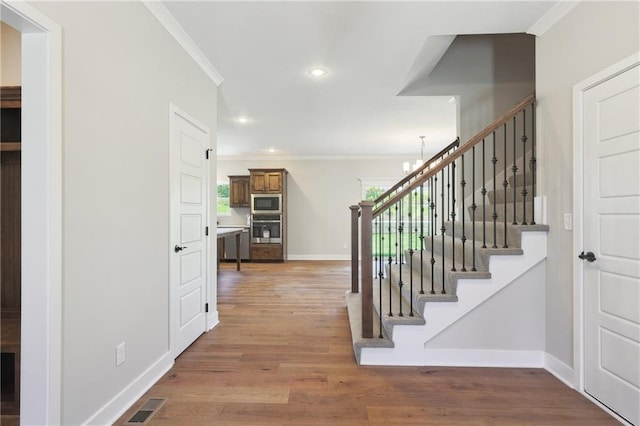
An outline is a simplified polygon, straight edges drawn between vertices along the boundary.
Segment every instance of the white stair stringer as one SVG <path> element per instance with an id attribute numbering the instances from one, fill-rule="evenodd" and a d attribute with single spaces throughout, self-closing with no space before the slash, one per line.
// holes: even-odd
<path id="1" fill-rule="evenodd" d="M 523 254 L 514 256 L 491 256 L 489 268 L 491 279 L 459 279 L 457 290 L 458 302 L 448 302 L 426 303 L 423 314 L 426 321 L 425 325 L 395 325 L 393 329 L 393 348 L 362 347 L 359 361 L 361 365 L 383 365 L 408 366 L 447 365 L 451 366 L 470 365 L 468 363 L 451 358 L 444 357 L 425 349 L 425 344 L 493 296 L 546 258 L 546 249 L 547 231 L 542 231 L 522 232 L 522 244 Z M 476 364 L 496 366 L 514 366 L 508 360 L 508 354 L 501 358 L 498 349 L 491 354 L 485 351 L 485 359 L 478 359 Z M 532 359 L 530 363 L 535 364 L 536 359 Z"/>

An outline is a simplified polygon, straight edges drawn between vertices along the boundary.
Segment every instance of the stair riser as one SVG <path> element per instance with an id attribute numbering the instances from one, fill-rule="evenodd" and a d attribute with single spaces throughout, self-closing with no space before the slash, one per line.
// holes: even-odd
<path id="1" fill-rule="evenodd" d="M 494 245 L 494 230 L 495 228 L 495 239 L 496 245 L 499 244 L 501 248 L 504 244 L 504 237 L 505 233 L 504 222 L 498 223 L 494 227 L 493 220 L 484 224 L 476 220 L 475 224 L 471 222 L 465 222 L 464 227 L 461 222 L 456 222 L 454 227 L 451 222 L 445 223 L 447 236 L 452 234 L 457 238 L 461 238 L 464 230 L 464 234 L 467 239 L 466 245 L 472 245 L 472 239 L 474 235 L 473 231 L 475 227 L 476 248 L 481 248 L 484 243 L 488 248 Z M 507 243 L 509 247 L 521 247 L 521 231 L 515 228 L 509 223 L 507 226 Z"/>
<path id="2" fill-rule="evenodd" d="M 521 203 L 516 204 L 515 213 L 514 212 L 513 204 L 507 203 L 506 220 L 508 224 L 513 224 L 515 215 L 515 222 L 521 225 L 524 221 L 526 209 L 526 222 L 531 224 L 533 215 L 532 212 L 532 205 L 529 199 L 525 206 Z M 496 204 L 495 209 L 497 216 L 496 222 L 499 224 L 504 224 L 504 204 Z M 488 205 L 484 207 L 484 212 L 487 223 L 493 223 L 494 205 Z M 483 206 L 478 206 L 476 213 L 476 217 L 478 221 L 481 221 L 483 216 Z M 472 211 L 469 207 L 468 212 L 471 217 Z"/>
<path id="3" fill-rule="evenodd" d="M 463 247 L 462 241 L 458 238 L 454 238 L 446 235 L 444 247 L 444 256 L 450 260 L 455 258 L 455 263 L 456 269 L 462 269 L 463 265 L 463 251 L 464 253 L 464 265 L 467 270 L 470 270 L 474 264 L 474 254 L 473 245 L 471 240 L 467 240 Z M 481 248 L 482 242 L 476 241 L 475 266 L 476 270 L 487 270 L 488 265 L 485 258 L 477 251 Z M 442 237 L 434 238 L 433 256 L 437 263 L 441 261 L 443 252 L 442 241 Z M 430 260 L 432 255 L 430 241 L 422 255 L 422 262 L 430 268 Z M 420 250 L 413 253 L 414 261 L 414 267 L 419 270 L 420 254 Z M 408 252 L 405 256 L 405 262 L 408 262 L 410 258 Z M 451 257 L 453 252 L 456 257 Z"/>

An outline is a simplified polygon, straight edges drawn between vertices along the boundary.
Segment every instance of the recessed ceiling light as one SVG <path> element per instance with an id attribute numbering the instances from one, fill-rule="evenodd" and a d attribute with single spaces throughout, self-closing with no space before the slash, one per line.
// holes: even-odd
<path id="1" fill-rule="evenodd" d="M 247 124 L 249 122 L 249 118 L 245 116 L 240 116 L 236 117 L 235 121 L 242 124 Z"/>
<path id="2" fill-rule="evenodd" d="M 308 72 L 311 76 L 316 77 L 322 77 L 329 73 L 328 72 L 326 69 L 319 67 L 313 67 L 308 70 Z"/>
<path id="3" fill-rule="evenodd" d="M 268 151 L 270 153 L 274 153 L 276 150 L 273 148 L 269 148 Z"/>

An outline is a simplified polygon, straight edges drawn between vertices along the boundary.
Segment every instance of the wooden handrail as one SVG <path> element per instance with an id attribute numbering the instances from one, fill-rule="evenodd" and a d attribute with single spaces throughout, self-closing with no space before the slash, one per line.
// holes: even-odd
<path id="1" fill-rule="evenodd" d="M 451 150 L 458 147 L 460 143 L 459 136 L 454 141 L 441 150 L 441 151 L 434 155 L 428 160 L 420 167 L 409 174 L 381 195 L 374 201 L 374 205 L 381 202 L 399 188 L 400 188 L 412 179 L 420 174 L 431 165 L 431 164 L 439 159 Z"/>
<path id="2" fill-rule="evenodd" d="M 374 219 L 388 208 L 396 203 L 410 192 L 422 184 L 436 174 L 459 158 L 477 144 L 490 135 L 524 108 L 535 101 L 535 93 L 532 93 L 473 137 L 448 156 L 438 163 L 436 167 L 430 168 L 429 171 L 411 183 L 401 191 L 394 195 L 382 204 L 374 209 L 372 216 Z"/>

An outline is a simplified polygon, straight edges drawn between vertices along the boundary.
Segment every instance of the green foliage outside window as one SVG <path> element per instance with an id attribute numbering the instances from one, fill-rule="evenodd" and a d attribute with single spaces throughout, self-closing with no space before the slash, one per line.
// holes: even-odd
<path id="1" fill-rule="evenodd" d="M 217 184 L 217 206 L 216 210 L 218 215 L 230 214 L 229 198 L 230 196 L 230 188 L 228 182 L 223 184 Z"/>

